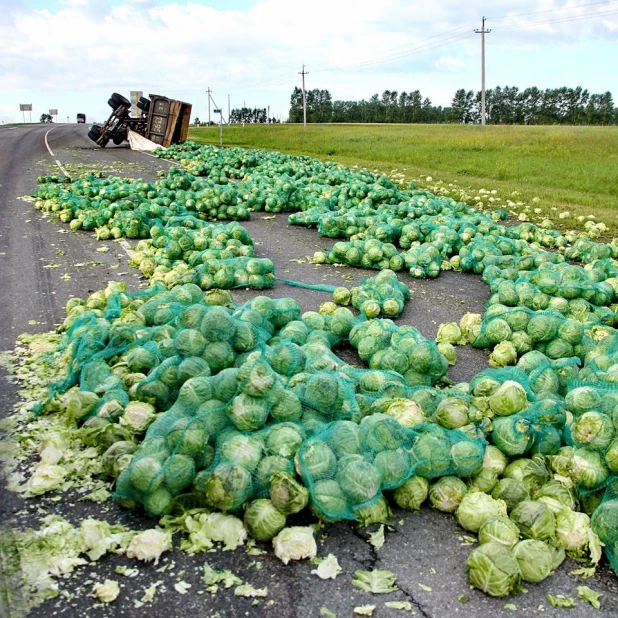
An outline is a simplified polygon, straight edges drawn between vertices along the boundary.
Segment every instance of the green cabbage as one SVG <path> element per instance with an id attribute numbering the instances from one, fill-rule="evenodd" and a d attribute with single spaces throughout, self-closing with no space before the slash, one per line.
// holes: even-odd
<path id="1" fill-rule="evenodd" d="M 468 580 L 471 585 L 494 597 L 501 597 L 511 595 L 520 589 L 521 575 L 518 563 L 512 552 L 501 544 L 489 542 L 479 546 L 472 551 L 466 562 L 466 569 Z"/>
<path id="2" fill-rule="evenodd" d="M 277 509 L 269 499 L 259 499 L 250 503 L 245 512 L 244 517 L 244 525 L 251 537 L 258 541 L 270 541 L 285 527 L 286 521 L 286 516 L 277 510 Z"/>

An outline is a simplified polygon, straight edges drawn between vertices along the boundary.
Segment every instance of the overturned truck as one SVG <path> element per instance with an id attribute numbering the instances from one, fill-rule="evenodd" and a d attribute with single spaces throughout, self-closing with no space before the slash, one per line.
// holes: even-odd
<path id="1" fill-rule="evenodd" d="M 102 125 L 94 124 L 88 133 L 88 137 L 100 146 L 105 147 L 111 140 L 114 144 L 118 145 L 128 139 L 130 130 L 164 147 L 185 141 L 187 137 L 192 105 L 187 103 L 152 94 L 148 98 L 140 96 L 136 106 L 138 114 L 131 116 L 131 102 L 123 96 L 117 93 L 113 93 L 108 102 L 113 111 L 107 121 Z"/>

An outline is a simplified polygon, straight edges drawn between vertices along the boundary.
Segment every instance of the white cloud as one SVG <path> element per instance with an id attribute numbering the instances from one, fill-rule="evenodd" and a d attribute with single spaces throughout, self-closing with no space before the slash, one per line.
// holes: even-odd
<path id="1" fill-rule="evenodd" d="M 206 87 L 213 87 L 220 102 L 231 92 L 236 104 L 243 98 L 253 105 L 271 105 L 282 114 L 286 111 L 292 86 L 301 84 L 297 73 L 303 61 L 309 67 L 308 86 L 330 88 L 336 98 L 366 98 L 383 88 L 418 89 L 434 98 L 463 85 L 457 81 L 477 74 L 479 36 L 472 33 L 487 5 L 478 1 L 440 0 L 431 4 L 401 0 L 314 0 L 309 3 L 298 0 L 261 0 L 247 10 L 218 9 L 199 2 L 156 4 L 150 0 L 131 0 L 112 6 L 97 0 L 65 0 L 52 9 L 29 10 L 24 3 L 0 1 L 3 18 L 0 24 L 0 80 L 3 86 L 2 100 L 9 94 L 69 96 L 83 105 L 94 105 L 97 115 L 104 115 L 108 92 L 135 89 L 163 93 L 204 105 Z M 510 29 L 516 23 L 562 19 L 590 13 L 610 11 L 612 5 L 598 5 L 564 11 L 516 16 L 512 15 L 581 4 L 581 0 L 521 0 L 514 11 L 512 1 L 494 0 L 489 20 L 491 49 L 572 44 L 581 41 L 613 40 L 618 26 L 618 13 L 594 20 L 556 22 Z M 607 70 L 608 89 L 613 80 L 609 60 Z M 575 78 L 585 83 L 586 74 Z M 346 70 L 331 70 L 348 65 Z"/>

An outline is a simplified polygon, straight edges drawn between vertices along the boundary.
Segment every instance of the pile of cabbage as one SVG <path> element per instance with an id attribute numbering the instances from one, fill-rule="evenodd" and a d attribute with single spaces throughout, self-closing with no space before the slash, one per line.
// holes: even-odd
<path id="1" fill-rule="evenodd" d="M 381 315 L 387 318 L 397 318 L 404 309 L 405 301 L 410 299 L 410 289 L 398 279 L 396 274 L 391 269 L 385 269 L 373 277 L 362 281 L 360 286 L 356 286 L 350 290 L 344 287 L 336 288 L 333 293 L 333 300 L 335 304 L 344 306 L 350 304 L 361 313 L 370 318 L 375 318 Z"/>
<path id="2" fill-rule="evenodd" d="M 136 296 L 114 288 L 69 304 L 64 344 L 72 370 L 64 383 L 55 386 L 41 411 L 65 410 L 81 425 L 84 442 L 99 448 L 108 474 L 116 480 L 116 498 L 127 507 L 143 506 L 154 517 L 196 506 L 241 516 L 254 539 L 269 540 L 306 508 L 325 521 L 347 518 L 366 524 L 389 521 L 390 503 L 415 511 L 426 498 L 434 508 L 455 513 L 463 528 L 479 534 L 480 545 L 470 556 L 467 573 L 472 584 L 498 597 L 516 591 L 522 583 L 543 580 L 568 555 L 598 562 L 600 541 L 613 567 L 618 573 L 618 403 L 614 392 L 618 370 L 618 341 L 614 327 L 617 304 L 618 246 L 554 230 L 549 222 L 502 225 L 506 212 L 482 213 L 463 203 L 395 183 L 370 172 L 278 153 L 217 148 L 188 143 L 158 154 L 182 163 L 159 182 L 85 179 L 68 183 L 47 182 L 40 187 L 38 207 L 58 213 L 75 228 L 96 229 L 99 237 L 143 238 L 134 260 L 147 276 L 164 283 Z M 485 317 L 471 314 L 441 327 L 434 343 L 412 326 L 352 313 L 346 301 L 303 314 L 295 300 L 258 297 L 238 308 L 221 288 L 245 285 L 258 266 L 251 244 L 238 224 L 222 225 L 212 220 L 245 219 L 251 210 L 291 212 L 290 223 L 315 227 L 322 236 L 339 239 L 328 252 L 317 252 L 313 262 L 347 264 L 385 271 L 407 269 L 412 277 L 436 277 L 443 269 L 479 273 L 493 292 Z M 489 350 L 492 367 L 470 381 L 445 388 L 448 365 L 454 361 L 454 346 L 468 344 Z M 337 355 L 337 345 L 351 343 L 368 369 L 348 366 Z M 226 268 L 226 260 L 239 260 L 241 274 Z M 273 271 L 259 267 L 262 282 Z"/>

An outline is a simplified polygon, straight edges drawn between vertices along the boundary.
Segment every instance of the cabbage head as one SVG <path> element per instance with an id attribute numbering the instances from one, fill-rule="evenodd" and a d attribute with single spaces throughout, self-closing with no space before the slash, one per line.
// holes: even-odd
<path id="1" fill-rule="evenodd" d="M 610 475 L 610 472 L 606 465 L 603 454 L 586 446 L 575 450 L 572 461 L 571 477 L 577 484 L 579 488 L 588 490 L 595 489 L 603 485 Z"/>
<path id="2" fill-rule="evenodd" d="M 359 430 L 359 426 L 355 423 L 351 421 L 336 421 L 329 426 L 328 435 L 328 441 L 334 453 L 339 457 L 346 455 L 360 453 L 361 449 Z"/>
<path id="3" fill-rule="evenodd" d="M 549 473 L 542 457 L 535 457 L 531 458 L 522 458 L 514 460 L 507 466 L 504 472 L 505 477 L 521 481 L 526 487 L 532 496 L 546 483 L 549 478 Z"/>
<path id="4" fill-rule="evenodd" d="M 614 498 L 603 502 L 594 512 L 591 519 L 592 528 L 602 542 L 606 547 L 615 549 L 614 551 L 618 550 L 616 530 L 618 530 L 618 498 Z"/>
<path id="5" fill-rule="evenodd" d="M 134 454 L 137 450 L 137 446 L 134 442 L 128 441 L 118 441 L 111 445 L 103 454 L 101 458 L 104 472 L 109 476 L 113 478 L 117 478 L 123 470 L 127 468 L 133 458 Z"/>
<path id="6" fill-rule="evenodd" d="M 498 543 L 489 542 L 479 546 L 472 551 L 466 562 L 466 570 L 469 583 L 473 586 L 494 597 L 508 596 L 517 592 L 520 587 L 521 575 L 517 560 L 509 549 Z"/>
<path id="7" fill-rule="evenodd" d="M 347 498 L 353 503 L 363 503 L 375 497 L 380 490 L 381 480 L 381 475 L 379 470 L 373 465 L 368 462 L 361 459 L 349 462 L 344 465 L 339 464 L 336 479 Z"/>
<path id="8" fill-rule="evenodd" d="M 314 505 L 317 507 L 317 515 L 328 521 L 336 521 L 342 518 L 348 511 L 347 500 L 338 482 L 334 480 L 319 480 L 314 485 L 311 493 Z"/>
<path id="9" fill-rule="evenodd" d="M 335 473 L 337 462 L 335 455 L 329 446 L 322 440 L 315 439 L 305 443 L 301 447 L 298 452 L 301 474 L 303 478 L 314 482 L 324 478 L 332 478 Z"/>
<path id="10" fill-rule="evenodd" d="M 532 539 L 527 539 L 519 542 L 513 549 L 513 553 L 518 563 L 523 580 L 530 583 L 537 583 L 542 581 L 548 577 L 554 569 L 554 551 L 546 544 L 538 540 Z"/>
<path id="11" fill-rule="evenodd" d="M 286 521 L 286 516 L 277 510 L 271 500 L 267 499 L 259 499 L 250 503 L 245 512 L 244 517 L 244 525 L 251 537 L 258 541 L 270 541 L 285 527 Z"/>
<path id="12" fill-rule="evenodd" d="M 498 416 L 508 416 L 521 411 L 528 405 L 527 398 L 527 393 L 522 385 L 512 380 L 507 380 L 494 391 L 489 397 L 489 405 L 492 411 Z"/>
<path id="13" fill-rule="evenodd" d="M 438 328 L 436 339 L 435 339 L 437 343 L 448 343 L 454 345 L 466 344 L 462 331 L 459 325 L 455 322 L 451 322 L 449 323 L 441 324 Z"/>
<path id="14" fill-rule="evenodd" d="M 394 487 L 402 483 L 410 475 L 410 464 L 408 454 L 402 447 L 398 449 L 381 451 L 376 454 L 374 459 L 373 464 L 381 474 L 382 482 L 387 489 Z"/>
<path id="15" fill-rule="evenodd" d="M 382 524 L 389 525 L 392 512 L 385 498 L 380 496 L 380 499 L 376 501 L 372 501 L 368 506 L 363 506 L 353 510 L 360 527 L 366 527 L 375 524 Z"/>
<path id="16" fill-rule="evenodd" d="M 493 422 L 493 429 L 491 435 L 491 441 L 497 447 L 507 456 L 521 455 L 527 452 L 531 445 L 534 437 L 530 432 L 530 424 L 524 419 L 516 417 L 496 417 Z"/>
<path id="17" fill-rule="evenodd" d="M 234 465 L 241 466 L 251 472 L 255 471 L 262 458 L 264 446 L 264 441 L 260 436 L 249 434 L 233 433 L 224 435 L 218 449 L 221 461 Z"/>
<path id="18" fill-rule="evenodd" d="M 174 496 L 193 483 L 196 473 L 195 462 L 193 458 L 186 455 L 178 454 L 173 454 L 163 463 L 164 477 L 164 485 Z"/>
<path id="19" fill-rule="evenodd" d="M 498 475 L 502 475 L 506 469 L 507 463 L 507 458 L 501 451 L 501 450 L 491 445 L 486 445 L 483 463 L 483 468 L 485 468 L 493 471 Z"/>
<path id="20" fill-rule="evenodd" d="M 534 499 L 544 503 L 556 514 L 565 508 L 572 509 L 576 509 L 577 503 L 575 498 L 571 489 L 561 482 L 556 480 L 546 482 L 534 495 Z"/>
<path id="21" fill-rule="evenodd" d="M 456 512 L 456 516 L 459 524 L 465 529 L 472 532 L 477 533 L 485 522 L 492 518 L 506 516 L 507 514 L 506 504 L 501 500 L 496 500 L 484 493 L 480 492 L 468 492 L 463 498 Z"/>
<path id="22" fill-rule="evenodd" d="M 520 531 L 516 524 L 507 517 L 502 516 L 489 519 L 480 528 L 478 534 L 479 543 L 483 544 L 491 542 L 498 543 L 511 550 L 519 541 Z"/>
<path id="23" fill-rule="evenodd" d="M 271 476 L 269 490 L 271 501 L 277 510 L 285 515 L 290 515 L 299 512 L 307 506 L 309 498 L 308 490 L 295 480 L 291 474 L 284 472 L 277 472 Z"/>
<path id="24" fill-rule="evenodd" d="M 500 368 L 516 364 L 518 356 L 516 346 L 510 341 L 502 341 L 496 345 L 491 354 L 489 360 L 489 365 L 496 368 Z"/>
<path id="25" fill-rule="evenodd" d="M 240 431 L 255 431 L 262 428 L 265 424 L 267 420 L 269 412 L 269 404 L 261 397 L 254 397 L 243 392 L 236 396 L 233 400 L 229 410 L 229 418 Z"/>
<path id="26" fill-rule="evenodd" d="M 571 428 L 571 436 L 576 447 L 587 446 L 593 449 L 604 451 L 607 449 L 614 437 L 615 433 L 612 419 L 605 414 L 594 411 L 588 411 L 575 419 Z"/>
<path id="27" fill-rule="evenodd" d="M 134 461 L 129 469 L 131 486 L 140 492 L 152 492 L 159 488 L 163 482 L 164 478 L 161 463 L 155 458 L 146 456 Z"/>
<path id="28" fill-rule="evenodd" d="M 385 412 L 387 414 L 392 417 L 405 427 L 411 428 L 420 425 L 426 421 L 423 411 L 420 405 L 414 401 L 407 399 L 397 398 L 392 400 Z"/>
<path id="29" fill-rule="evenodd" d="M 593 535 L 590 518 L 587 514 L 571 510 L 570 508 L 564 508 L 555 514 L 556 528 L 556 535 L 553 543 L 556 547 L 561 548 L 569 552 L 576 557 L 584 557 L 592 535 Z"/>
<path id="30" fill-rule="evenodd" d="M 579 416 L 584 413 L 591 410 L 598 409 L 601 403 L 601 397 L 595 388 L 587 386 L 583 386 L 568 391 L 565 397 L 565 402 L 568 410 L 572 412 L 575 416 Z"/>
<path id="31" fill-rule="evenodd" d="M 372 451 L 378 451 L 392 449 L 396 449 L 404 445 L 406 438 L 403 427 L 391 416 L 384 414 L 373 414 L 364 418 L 361 423 L 359 430 L 360 437 L 363 448 Z"/>
<path id="32" fill-rule="evenodd" d="M 148 493 L 144 499 L 144 508 L 149 515 L 153 517 L 160 517 L 166 513 L 170 507 L 173 499 L 172 493 L 166 487 L 161 487 L 153 491 Z"/>
<path id="33" fill-rule="evenodd" d="M 468 402 L 462 397 L 445 397 L 438 405 L 434 414 L 434 419 L 443 427 L 447 429 L 453 429 L 461 427 L 469 423 L 468 414 Z"/>
<path id="34" fill-rule="evenodd" d="M 265 442 L 267 452 L 271 455 L 277 455 L 288 458 L 294 457 L 304 438 L 304 432 L 301 427 L 292 423 L 283 423 L 272 426 L 268 431 Z"/>
<path id="35" fill-rule="evenodd" d="M 524 537 L 534 539 L 541 541 L 552 541 L 555 535 L 555 519 L 553 514 L 549 507 L 543 503 L 532 500 L 526 500 L 519 503 L 510 513 L 511 520 L 516 523 Z"/>
<path id="36" fill-rule="evenodd" d="M 509 512 L 522 501 L 526 500 L 530 500 L 530 495 L 525 485 L 520 481 L 509 478 L 503 478 L 495 485 L 491 494 L 494 499 L 502 499 L 506 504 Z"/>
<path id="37" fill-rule="evenodd" d="M 465 483 L 459 478 L 455 476 L 447 476 L 439 479 L 430 485 L 429 490 L 429 499 L 432 507 L 442 512 L 452 513 L 456 511 L 468 489 Z"/>
<path id="38" fill-rule="evenodd" d="M 209 475 L 204 487 L 204 496 L 206 503 L 212 507 L 224 512 L 235 509 L 245 503 L 250 497 L 253 491 L 253 486 L 250 472 L 240 466 L 223 463 L 217 466 Z"/>
<path id="39" fill-rule="evenodd" d="M 429 488 L 429 484 L 428 480 L 420 476 L 413 476 L 408 479 L 400 486 L 393 491 L 393 497 L 397 505 L 404 510 L 413 511 L 419 510 L 423 502 L 427 499 Z"/>
<path id="40" fill-rule="evenodd" d="M 311 559 L 315 557 L 317 552 L 317 546 L 313 534 L 314 530 L 310 527 L 289 527 L 282 530 L 272 541 L 275 554 L 285 565 L 291 560 L 299 560 L 305 558 Z"/>
<path id="41" fill-rule="evenodd" d="M 418 436 L 410 452 L 410 460 L 415 474 L 429 479 L 444 475 L 449 469 L 452 463 L 450 445 L 446 439 L 426 433 Z"/>

